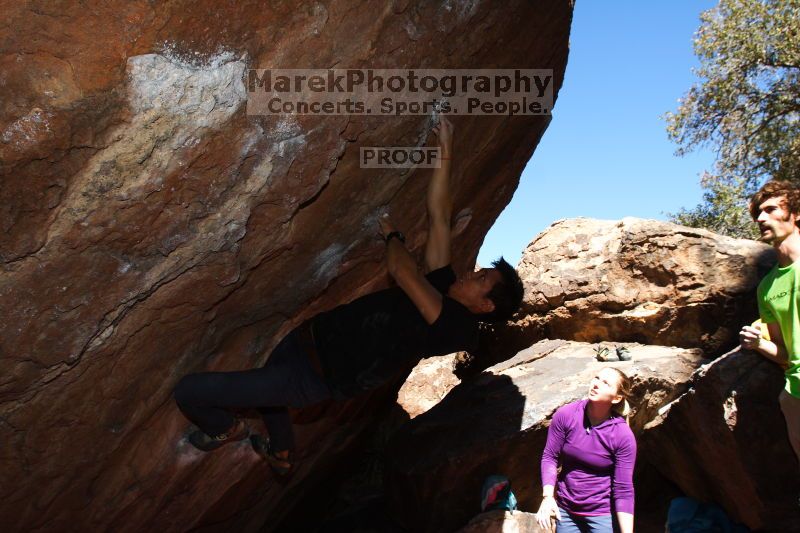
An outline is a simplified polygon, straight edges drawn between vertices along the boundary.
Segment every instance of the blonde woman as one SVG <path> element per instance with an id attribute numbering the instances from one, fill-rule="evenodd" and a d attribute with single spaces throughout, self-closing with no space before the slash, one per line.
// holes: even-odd
<path id="1" fill-rule="evenodd" d="M 593 377 L 587 398 L 563 406 L 555 412 L 548 433 L 547 441 L 541 463 L 541 475 L 543 487 L 543 499 L 537 514 L 537 521 L 542 528 L 549 530 L 551 517 L 556 516 L 556 533 L 605 533 L 614 531 L 633 533 L 634 493 L 632 478 L 636 455 L 636 441 L 626 421 L 631 383 L 629 378 L 615 367 L 605 367 Z"/>

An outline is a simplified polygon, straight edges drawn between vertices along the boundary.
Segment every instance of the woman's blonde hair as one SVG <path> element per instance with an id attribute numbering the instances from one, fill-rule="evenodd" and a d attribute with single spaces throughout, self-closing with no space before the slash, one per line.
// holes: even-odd
<path id="1" fill-rule="evenodd" d="M 617 389 L 617 393 L 622 396 L 622 401 L 612 406 L 612 411 L 621 416 L 625 417 L 627 422 L 631 409 L 628 401 L 631 395 L 632 381 L 624 372 L 615 367 L 609 367 L 613 370 L 617 372 L 618 376 Z"/>

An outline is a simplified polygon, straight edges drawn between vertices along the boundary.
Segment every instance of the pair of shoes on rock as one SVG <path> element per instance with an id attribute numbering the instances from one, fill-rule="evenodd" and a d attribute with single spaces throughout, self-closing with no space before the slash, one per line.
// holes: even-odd
<path id="1" fill-rule="evenodd" d="M 601 362 L 624 361 L 630 361 L 632 357 L 628 349 L 624 346 L 618 346 L 614 348 L 614 352 L 611 352 L 606 346 L 598 345 L 594 350 L 596 359 Z"/>
<path id="2" fill-rule="evenodd" d="M 275 451 L 271 447 L 269 438 L 263 436 L 258 434 L 250 435 L 251 443 L 255 452 L 266 461 L 274 474 L 281 480 L 287 480 L 292 471 L 293 465 L 291 451 L 287 458 L 278 457 Z"/>
<path id="3" fill-rule="evenodd" d="M 189 435 L 188 440 L 193 446 L 202 451 L 213 451 L 228 443 L 240 441 L 246 439 L 249 435 L 249 429 L 243 420 L 237 419 L 233 426 L 226 433 L 213 437 L 198 429 Z"/>

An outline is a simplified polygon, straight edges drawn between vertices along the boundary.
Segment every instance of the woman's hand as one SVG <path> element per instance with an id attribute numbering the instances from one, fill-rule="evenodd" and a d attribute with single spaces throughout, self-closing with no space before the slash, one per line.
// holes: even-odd
<path id="1" fill-rule="evenodd" d="M 561 520 L 560 512 L 553 496 L 545 496 L 542 501 L 536 516 L 537 522 L 541 529 L 548 531 L 552 529 L 551 518 L 554 517 L 558 520 Z"/>

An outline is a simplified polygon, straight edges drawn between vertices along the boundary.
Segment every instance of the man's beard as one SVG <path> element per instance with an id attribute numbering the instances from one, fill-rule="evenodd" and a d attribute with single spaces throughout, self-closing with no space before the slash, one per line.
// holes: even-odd
<path id="1" fill-rule="evenodd" d="M 775 236 L 774 232 L 770 231 L 770 233 L 766 234 L 762 232 L 758 240 L 767 244 L 771 244 L 775 240 Z"/>

